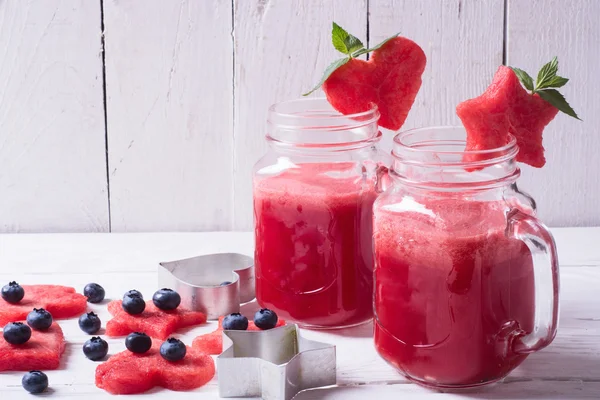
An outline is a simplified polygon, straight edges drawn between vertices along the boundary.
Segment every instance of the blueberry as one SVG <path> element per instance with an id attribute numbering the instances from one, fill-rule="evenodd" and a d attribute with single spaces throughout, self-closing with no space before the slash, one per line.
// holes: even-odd
<path id="1" fill-rule="evenodd" d="M 225 281 L 223 282 L 218 286 L 226 286 L 231 284 L 233 283 L 229 281 Z"/>
<path id="2" fill-rule="evenodd" d="M 79 319 L 79 326 L 81 330 L 88 334 L 93 334 L 97 333 L 100 329 L 101 325 L 101 319 L 93 312 L 81 315 Z"/>
<path id="3" fill-rule="evenodd" d="M 173 310 L 177 308 L 181 302 L 181 298 L 179 294 L 171 289 L 164 288 L 155 292 L 152 299 L 155 306 L 160 309 L 168 311 Z"/>
<path id="4" fill-rule="evenodd" d="M 186 354 L 186 347 L 184 343 L 178 339 L 174 338 L 170 338 L 161 345 L 160 350 L 160 355 L 165 359 L 169 361 L 178 361 L 184 358 Z"/>
<path id="5" fill-rule="evenodd" d="M 248 326 L 248 319 L 244 316 L 239 313 L 233 313 L 226 316 L 225 317 L 222 324 L 224 330 L 247 330 Z"/>
<path id="6" fill-rule="evenodd" d="M 150 337 L 144 333 L 135 332 L 128 335 L 125 342 L 127 348 L 130 352 L 141 354 L 146 352 L 150 349 L 152 345 L 152 341 Z"/>
<path id="7" fill-rule="evenodd" d="M 22 385 L 24 389 L 30 393 L 35 394 L 44 392 L 48 386 L 48 378 L 46 374 L 42 372 L 37 370 L 33 370 L 25 374 L 22 379 Z"/>
<path id="8" fill-rule="evenodd" d="M 20 302 L 23 298 L 25 293 L 23 288 L 15 281 L 11 281 L 11 282 L 3 287 L 1 291 L 1 295 L 3 299 L 7 302 L 12 304 L 16 304 Z"/>
<path id="9" fill-rule="evenodd" d="M 32 329 L 37 330 L 45 330 L 49 329 L 52 324 L 53 320 L 52 315 L 47 311 L 43 308 L 35 308 L 26 316 L 27 323 Z"/>
<path id="10" fill-rule="evenodd" d="M 258 328 L 262 330 L 266 330 L 271 329 L 275 327 L 278 321 L 277 315 L 274 311 L 264 308 L 255 313 L 254 319 L 254 323 Z"/>
<path id="11" fill-rule="evenodd" d="M 20 345 L 26 343 L 31 337 L 32 333 L 30 327 L 20 322 L 15 322 L 7 324 L 4 328 L 3 335 L 4 339 L 9 343 L 15 345 Z"/>
<path id="12" fill-rule="evenodd" d="M 83 294 L 87 297 L 87 301 L 91 303 L 98 303 L 104 300 L 105 296 L 105 291 L 103 287 L 96 283 L 88 283 L 84 288 Z"/>
<path id="13" fill-rule="evenodd" d="M 107 355 L 108 351 L 108 343 L 100 337 L 93 337 L 86 341 L 83 346 L 83 352 L 85 356 L 89 359 L 93 361 L 98 361 L 103 359 Z"/>
<path id="14" fill-rule="evenodd" d="M 126 293 L 123 297 L 122 307 L 128 314 L 133 315 L 141 314 L 145 309 L 146 305 L 142 295 L 139 291 L 135 290 L 131 290 Z"/>

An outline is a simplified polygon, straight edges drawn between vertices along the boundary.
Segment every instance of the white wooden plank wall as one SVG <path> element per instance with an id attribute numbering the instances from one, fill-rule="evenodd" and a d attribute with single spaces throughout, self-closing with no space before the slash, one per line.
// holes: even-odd
<path id="1" fill-rule="evenodd" d="M 455 104 L 484 90 L 502 60 L 535 73 L 541 64 L 556 54 L 561 62 L 560 72 L 571 79 L 564 92 L 585 122 L 559 115 L 544 135 L 549 165 L 541 170 L 525 168 L 521 186 L 537 198 L 541 217 L 551 226 L 600 225 L 600 185 L 596 177 L 599 169 L 600 76 L 595 73 L 600 39 L 600 2 L 596 0 L 421 0 L 40 0 L 34 1 L 0 0 L 0 232 L 59 231 L 138 231 L 250 230 L 252 226 L 251 197 L 251 167 L 267 149 L 264 140 L 267 107 L 272 103 L 295 98 L 319 79 L 321 72 L 336 57 L 328 36 L 332 19 L 373 45 L 396 31 L 421 44 L 428 57 L 423 86 L 404 128 L 459 123 L 454 113 Z M 389 149 L 392 133 L 387 131 L 384 146 Z M 105 52 L 102 58 L 102 24 L 105 32 Z"/>

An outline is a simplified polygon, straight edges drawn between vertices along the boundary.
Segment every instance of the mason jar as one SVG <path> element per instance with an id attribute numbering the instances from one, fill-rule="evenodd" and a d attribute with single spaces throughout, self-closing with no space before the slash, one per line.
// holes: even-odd
<path id="1" fill-rule="evenodd" d="M 516 160 L 518 147 L 513 137 L 504 147 L 480 151 L 464 151 L 466 134 L 463 127 L 436 127 L 408 131 L 395 136 L 390 186 L 376 201 L 374 207 L 375 293 L 375 346 L 381 356 L 411 380 L 433 387 L 471 387 L 498 381 L 519 365 L 529 354 L 548 345 L 555 337 L 558 317 L 558 263 L 554 240 L 547 228 L 535 217 L 535 201 L 519 190 L 517 183 L 520 173 Z"/>
<path id="2" fill-rule="evenodd" d="M 351 115 L 343 115 L 334 110 L 325 99 L 301 99 L 273 105 L 269 110 L 267 140 L 270 150 L 253 168 L 253 194 L 255 237 L 256 297 L 261 306 L 275 310 L 280 317 L 310 328 L 337 328 L 355 325 L 372 320 L 373 273 L 372 228 L 372 206 L 380 190 L 380 178 L 386 176 L 388 156 L 378 150 L 377 145 L 381 137 L 378 127 L 379 112 L 375 106 L 367 111 Z"/>

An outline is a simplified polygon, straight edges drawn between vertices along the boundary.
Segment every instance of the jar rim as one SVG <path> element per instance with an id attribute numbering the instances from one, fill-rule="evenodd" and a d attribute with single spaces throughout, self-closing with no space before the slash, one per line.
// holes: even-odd
<path id="1" fill-rule="evenodd" d="M 392 155 L 400 162 L 415 165 L 423 165 L 442 166 L 446 165 L 472 167 L 487 166 L 503 162 L 516 157 L 519 150 L 516 139 L 513 135 L 509 135 L 509 141 L 504 145 L 493 149 L 471 150 L 466 150 L 466 131 L 464 126 L 435 126 L 415 128 L 398 133 L 393 139 L 394 145 Z M 450 147 L 457 147 L 461 150 L 448 150 L 437 147 L 444 144 Z M 428 140 L 422 139 L 428 134 L 439 137 Z M 456 133 L 464 138 L 458 139 L 452 138 Z"/>
<path id="2" fill-rule="evenodd" d="M 319 118 L 336 120 L 353 119 L 364 117 L 369 117 L 377 121 L 380 116 L 378 106 L 374 103 L 369 104 L 370 108 L 364 111 L 350 114 L 344 114 L 336 110 L 325 97 L 319 97 L 315 98 L 304 98 L 289 100 L 273 104 L 268 108 L 270 122 L 272 116 L 276 116 L 286 118 L 297 118 L 301 119 L 314 118 Z M 322 107 L 322 110 L 317 110 L 321 112 L 326 111 L 336 113 L 335 115 L 330 115 L 319 117 L 308 116 L 297 112 L 284 112 L 278 110 L 284 106 L 303 105 L 305 110 L 307 105 L 312 103 L 316 107 Z"/>

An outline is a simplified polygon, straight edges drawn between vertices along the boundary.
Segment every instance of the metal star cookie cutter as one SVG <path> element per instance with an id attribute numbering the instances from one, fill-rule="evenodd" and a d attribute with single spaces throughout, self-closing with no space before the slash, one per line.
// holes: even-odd
<path id="1" fill-rule="evenodd" d="M 223 352 L 217 358 L 219 395 L 226 398 L 233 397 L 261 397 L 265 400 L 289 400 L 302 390 L 336 384 L 336 351 L 334 345 L 305 339 L 300 334 L 297 325 L 292 324 L 264 331 L 223 331 Z"/>
<path id="2" fill-rule="evenodd" d="M 240 311 L 240 304 L 248 302 L 255 298 L 255 276 L 252 258 L 242 254 L 232 253 L 219 253 L 199 256 L 191 258 L 159 263 L 158 278 L 159 287 L 171 288 L 179 293 L 181 297 L 181 305 L 187 309 L 204 312 L 209 320 L 217 319 L 221 316 Z M 225 282 L 232 282 L 228 284 L 220 285 Z"/>

